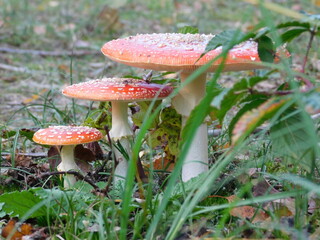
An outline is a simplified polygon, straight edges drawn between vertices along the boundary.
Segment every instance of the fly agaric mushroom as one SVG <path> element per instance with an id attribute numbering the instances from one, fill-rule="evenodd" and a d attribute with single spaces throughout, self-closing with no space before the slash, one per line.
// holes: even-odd
<path id="1" fill-rule="evenodd" d="M 201 66 L 207 64 L 221 53 L 223 47 L 219 47 L 214 50 L 210 51 L 201 57 L 205 50 L 207 44 L 215 35 L 165 33 L 163 34 L 143 34 L 110 41 L 104 44 L 101 50 L 105 56 L 113 60 L 130 66 L 161 71 L 180 71 L 181 82 L 183 83 L 191 73 Z M 207 125 L 204 123 L 199 126 L 185 160 L 182 170 L 182 180 L 186 181 L 208 170 L 208 148 Z M 257 69 L 262 68 L 257 49 L 257 43 L 253 41 L 247 41 L 236 46 L 228 52 L 223 71 L 236 71 Z M 205 95 L 206 73 L 204 73 L 184 87 L 183 87 L 173 101 L 173 105 L 182 116 L 183 126 L 191 112 Z M 206 72 L 212 72 L 216 70 L 223 60 L 219 59 L 211 64 Z"/>
<path id="2" fill-rule="evenodd" d="M 57 167 L 58 171 L 71 171 L 69 170 L 81 171 L 75 162 L 74 155 L 74 150 L 75 146 L 79 144 L 88 143 L 100 140 L 103 136 L 99 130 L 92 128 L 84 126 L 51 126 L 45 129 L 41 129 L 36 132 L 33 137 L 33 141 L 40 144 L 47 145 L 62 145 L 61 152 L 61 163 Z M 67 190 L 74 185 L 76 181 L 75 175 L 70 174 L 66 174 L 64 178 L 64 186 Z"/>
<path id="3" fill-rule="evenodd" d="M 168 96 L 172 92 L 173 88 L 170 86 L 151 83 L 147 83 L 143 80 L 128 78 L 104 78 L 102 79 L 89 81 L 68 86 L 63 89 L 62 92 L 65 96 L 81 99 L 96 101 L 111 101 L 112 111 L 112 127 L 109 134 L 114 141 L 119 141 L 130 157 L 131 152 L 130 141 L 133 135 L 133 132 L 128 121 L 128 102 L 145 101 L 150 101 L 154 99 L 162 99 Z M 125 178 L 128 170 L 128 163 L 122 154 L 116 149 L 114 151 L 118 164 L 115 170 L 115 182 Z"/>

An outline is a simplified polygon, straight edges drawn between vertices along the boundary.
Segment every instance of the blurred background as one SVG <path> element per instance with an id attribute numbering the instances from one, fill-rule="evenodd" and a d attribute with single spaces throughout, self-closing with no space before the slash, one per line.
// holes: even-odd
<path id="1" fill-rule="evenodd" d="M 73 1 L 69 0 L 60 1 L 48 0 L 0 0 L 0 124 L 15 127 L 29 127 L 34 123 L 34 119 L 43 114 L 43 109 L 47 106 L 46 117 L 50 118 L 41 120 L 63 122 L 58 112 L 68 110 L 72 101 L 64 97 L 60 94 L 61 87 L 69 84 L 102 77 L 123 76 L 128 75 L 143 76 L 146 71 L 118 64 L 107 59 L 101 54 L 100 49 L 105 42 L 113 39 L 143 33 L 177 32 L 182 26 L 193 26 L 199 28 L 199 33 L 218 33 L 225 30 L 238 28 L 245 32 L 261 21 L 261 14 L 258 7 L 244 1 L 220 0 L 174 0 L 116 0 L 98 0 L 94 1 L 86 0 Z M 318 9 L 319 1 L 299 0 L 292 1 L 279 0 L 271 2 L 277 3 L 286 8 L 315 14 Z M 290 19 L 277 13 L 271 12 L 275 23 Z M 295 47 L 295 56 L 306 49 L 294 42 L 290 47 Z M 223 74 L 227 78 L 232 80 L 234 74 Z M 317 42 L 312 46 L 317 50 Z M 307 40 L 301 43 L 306 45 Z"/>

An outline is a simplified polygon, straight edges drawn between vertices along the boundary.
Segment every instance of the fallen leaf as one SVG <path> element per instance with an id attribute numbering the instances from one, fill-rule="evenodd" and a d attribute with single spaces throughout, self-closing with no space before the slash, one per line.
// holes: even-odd
<path id="1" fill-rule="evenodd" d="M 40 98 L 41 94 L 43 94 L 49 90 L 47 89 L 43 89 L 38 93 L 40 94 L 35 94 L 33 95 L 29 98 L 25 99 L 22 103 L 24 104 L 28 104 Z"/>
<path id="2" fill-rule="evenodd" d="M 24 223 L 19 226 L 18 225 L 16 220 L 12 218 L 2 230 L 1 235 L 2 237 L 7 238 L 10 236 L 12 236 L 8 239 L 13 240 L 22 240 L 24 236 L 32 234 L 32 232 L 33 230 L 31 225 L 30 224 Z"/>
<path id="3" fill-rule="evenodd" d="M 95 159 L 91 160 L 94 161 L 96 159 L 103 159 L 103 153 L 102 149 L 99 144 L 98 142 L 93 142 L 85 144 L 85 147 L 90 150 L 93 154 L 95 158 Z"/>
<path id="4" fill-rule="evenodd" d="M 86 148 L 84 148 L 82 144 L 76 146 L 74 152 L 75 160 L 77 164 L 83 172 L 87 172 L 91 171 L 91 165 L 87 162 L 91 162 L 96 160 L 96 158 L 94 154 L 90 149 Z M 48 151 L 48 157 L 51 170 L 52 169 L 54 169 L 60 164 L 61 160 L 60 156 L 60 152 L 57 146 L 52 146 Z"/>
<path id="5" fill-rule="evenodd" d="M 237 123 L 235 125 L 232 131 L 232 145 L 236 145 L 240 142 L 246 137 L 257 127 L 265 121 L 271 118 L 275 113 L 277 111 L 286 103 L 288 102 L 288 100 L 274 97 L 275 98 L 271 98 L 257 108 L 247 112 L 241 116 Z"/>
<path id="6" fill-rule="evenodd" d="M 230 215 L 243 219 L 252 220 L 252 223 L 260 222 L 266 220 L 269 216 L 266 212 L 260 209 L 257 209 L 251 206 L 238 206 L 240 207 L 235 207 L 230 210 Z M 229 203 L 232 203 L 239 199 L 237 196 L 233 195 L 227 197 L 223 196 L 215 195 L 213 195 L 209 197 L 218 197 L 227 199 Z"/>
<path id="7" fill-rule="evenodd" d="M 50 168 L 51 170 L 56 169 L 56 168 L 59 164 L 61 162 L 60 153 L 58 146 L 53 146 L 49 148 L 48 153 L 47 152 Z"/>
<path id="8" fill-rule="evenodd" d="M 253 194 L 253 196 L 257 197 L 258 196 L 262 196 L 268 194 L 268 195 L 271 194 L 279 193 L 279 191 L 274 188 L 265 178 L 261 178 L 263 179 L 258 179 L 258 180 L 254 185 L 252 190 Z"/>
<path id="9" fill-rule="evenodd" d="M 165 154 L 160 154 L 155 156 L 154 155 L 153 162 L 153 169 L 156 170 L 172 172 L 174 168 L 174 162 L 170 161 L 166 156 Z M 144 163 L 145 167 L 150 168 L 150 164 L 145 164 Z"/>
<path id="10" fill-rule="evenodd" d="M 17 154 L 16 157 L 15 162 L 15 166 L 25 167 L 27 168 L 28 166 L 29 168 L 32 163 L 32 159 L 30 157 Z"/>
<path id="11" fill-rule="evenodd" d="M 81 144 L 76 146 L 74 152 L 76 161 L 78 160 L 88 162 L 92 162 L 96 159 L 94 154 L 90 149 L 86 148 Z"/>
<path id="12" fill-rule="evenodd" d="M 20 154 L 18 153 L 20 152 L 16 151 L 14 163 L 15 167 L 30 167 L 31 163 L 32 165 L 32 161 L 31 157 Z M 11 162 L 12 162 L 11 157 L 11 155 L 7 155 L 6 157 L 6 161 Z"/>
<path id="13" fill-rule="evenodd" d="M 58 64 L 58 70 L 61 72 L 66 73 L 70 73 L 70 66 L 64 64 L 60 64 L 59 66 Z"/>

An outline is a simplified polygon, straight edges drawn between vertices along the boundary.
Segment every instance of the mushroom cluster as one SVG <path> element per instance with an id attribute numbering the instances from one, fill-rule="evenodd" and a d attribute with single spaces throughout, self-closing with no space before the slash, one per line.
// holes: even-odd
<path id="1" fill-rule="evenodd" d="M 188 34 L 165 33 L 161 34 L 142 34 L 121 39 L 113 40 L 105 43 L 101 50 L 103 54 L 114 61 L 131 66 L 159 71 L 179 71 L 182 83 L 198 68 L 208 63 L 217 57 L 222 51 L 222 47 L 218 47 L 202 56 L 209 41 L 212 39 L 213 35 L 197 34 Z M 182 170 L 182 180 L 186 181 L 208 170 L 208 147 L 207 126 L 204 122 L 198 128 L 187 154 Z M 257 69 L 263 67 L 259 58 L 257 47 L 257 43 L 253 41 L 247 41 L 235 46 L 235 47 L 229 51 L 224 64 L 224 71 L 237 71 Z M 182 116 L 183 126 L 191 112 L 198 104 L 206 93 L 206 71 L 196 79 L 184 86 L 173 101 L 173 105 Z M 216 70 L 221 63 L 221 58 L 211 64 L 207 72 L 212 72 Z"/>
<path id="2" fill-rule="evenodd" d="M 112 60 L 131 66 L 159 71 L 178 71 L 183 85 L 177 96 L 173 100 L 173 105 L 182 116 L 182 125 L 184 126 L 192 111 L 206 94 L 206 78 L 207 72 L 214 72 L 221 64 L 221 59 L 212 62 L 222 51 L 222 46 L 208 52 L 203 56 L 206 46 L 214 35 L 165 33 L 163 34 L 143 34 L 110 41 L 104 44 L 101 50 L 103 54 Z M 112 127 L 110 134 L 112 140 L 120 143 L 129 157 L 131 154 L 131 143 L 133 139 L 133 132 L 128 121 L 128 103 L 132 102 L 166 98 L 172 92 L 173 88 L 169 86 L 150 83 L 146 81 L 129 78 L 105 78 L 94 80 L 65 87 L 62 92 L 65 96 L 82 99 L 97 101 L 111 101 L 112 107 Z M 37 143 L 46 144 L 65 145 L 61 151 L 62 161 L 57 170 L 62 171 L 75 170 L 80 171 L 78 167 L 73 160 L 73 149 L 72 144 L 82 143 L 99 140 L 102 136 L 97 130 L 79 127 L 52 127 L 41 130 L 35 134 L 34 139 Z M 184 182 L 208 170 L 208 147 L 207 124 L 203 122 L 197 130 L 184 162 L 182 170 L 182 178 Z M 258 53 L 257 43 L 253 41 L 247 41 L 233 47 L 228 53 L 223 67 L 223 71 L 238 71 L 262 68 Z M 124 155 L 117 149 L 113 148 L 116 157 L 115 182 L 126 177 L 128 169 L 128 162 Z M 197 69 L 210 62 L 211 64 L 207 70 L 191 82 L 186 83 L 187 78 Z M 75 180 L 74 176 L 66 175 L 64 185 L 68 188 L 74 184 Z M 74 136 L 79 142 L 71 141 Z M 52 138 L 56 138 L 60 141 L 54 142 Z M 46 132 L 50 135 L 45 137 Z M 77 135 L 81 133 L 86 135 Z"/>
<path id="3" fill-rule="evenodd" d="M 133 136 L 133 132 L 128 121 L 128 103 L 135 101 L 150 101 L 154 99 L 162 99 L 168 96 L 172 92 L 173 88 L 170 86 L 151 83 L 147 83 L 143 80 L 128 78 L 104 78 L 102 79 L 89 81 L 68 86 L 63 89 L 62 93 L 66 96 L 74 98 L 96 101 L 111 101 L 112 111 L 112 127 L 110 131 L 110 136 L 113 141 L 119 141 L 129 157 L 131 154 L 131 144 Z M 128 170 L 128 163 L 123 154 L 117 149 L 113 147 L 113 152 L 115 153 L 117 164 L 115 171 L 115 177 L 114 181 L 117 182 L 125 178 Z"/>

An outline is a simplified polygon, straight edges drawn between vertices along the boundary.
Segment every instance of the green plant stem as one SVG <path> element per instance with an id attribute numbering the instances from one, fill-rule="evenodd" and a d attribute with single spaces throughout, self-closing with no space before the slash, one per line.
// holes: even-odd
<path id="1" fill-rule="evenodd" d="M 308 59 L 308 58 L 312 44 L 313 41 L 316 34 L 316 30 L 314 28 L 311 32 L 310 30 L 310 38 L 308 43 L 307 48 L 306 54 L 303 61 L 301 72 L 304 73 L 305 73 L 306 63 L 307 65 Z M 301 78 L 301 79 L 306 85 L 308 89 L 312 88 L 313 86 L 313 85 L 309 79 L 305 78 Z"/>

